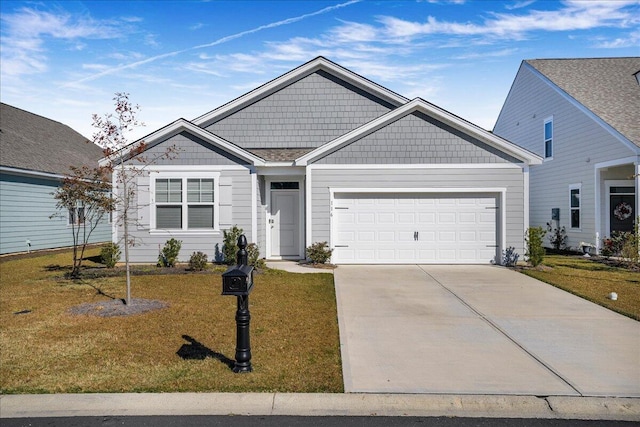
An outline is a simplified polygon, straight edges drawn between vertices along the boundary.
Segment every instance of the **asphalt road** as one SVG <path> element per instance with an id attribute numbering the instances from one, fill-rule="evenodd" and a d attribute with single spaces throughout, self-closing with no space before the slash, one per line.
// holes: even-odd
<path id="1" fill-rule="evenodd" d="M 175 427 L 180 426 L 201 427 L 208 426 L 243 427 L 249 426 L 274 427 L 336 427 L 340 426 L 355 427 L 406 427 L 410 426 L 423 427 L 592 427 L 600 426 L 613 427 L 628 427 L 640 425 L 636 422 L 589 420 L 532 419 L 432 417 L 308 417 L 286 416 L 147 416 L 143 417 L 71 417 L 49 418 L 24 418 L 2 419 L 1 427 L 38 427 L 42 426 L 67 427 L 106 427 L 117 426 L 140 427 Z"/>

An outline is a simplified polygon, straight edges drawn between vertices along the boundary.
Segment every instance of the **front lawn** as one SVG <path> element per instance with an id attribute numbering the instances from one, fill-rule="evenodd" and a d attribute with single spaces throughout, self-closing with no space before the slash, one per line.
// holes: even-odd
<path id="1" fill-rule="evenodd" d="M 229 367 L 235 355 L 236 331 L 235 319 L 236 297 L 221 295 L 221 274 L 140 275 L 132 278 L 132 298 L 162 301 L 168 307 L 140 314 L 111 317 L 72 314 L 70 310 L 86 303 L 108 302 L 125 297 L 125 282 L 123 277 L 107 277 L 72 281 L 64 278 L 64 273 L 71 264 L 70 251 L 31 258 L 0 261 L 0 393 L 128 392 L 172 392 L 193 391 L 226 392 L 343 392 L 343 387 L 333 277 L 329 274 L 294 274 L 271 270 L 255 275 L 255 286 L 250 298 L 252 363 L 255 372 L 235 375 Z M 92 249 L 87 257 L 97 256 L 99 249 Z M 87 260 L 86 266 L 99 266 Z"/>
<path id="2" fill-rule="evenodd" d="M 581 256 L 553 255 L 546 255 L 542 265 L 550 268 L 538 269 L 522 269 L 523 273 L 567 291 L 634 319 L 640 320 L 640 274 L 629 269 L 607 265 Z M 618 293 L 618 298 L 615 302 L 607 297 L 612 292 Z"/>

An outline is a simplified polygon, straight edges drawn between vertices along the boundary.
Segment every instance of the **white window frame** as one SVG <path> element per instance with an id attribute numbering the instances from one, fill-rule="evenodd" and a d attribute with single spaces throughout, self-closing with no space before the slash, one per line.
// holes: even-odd
<path id="1" fill-rule="evenodd" d="M 73 210 L 71 209 L 68 210 L 67 219 L 67 226 L 76 225 L 83 225 L 86 221 L 86 216 L 84 212 L 84 206 L 76 206 Z M 72 216 L 73 216 L 74 221 L 70 221 Z M 82 215 L 79 214 L 82 209 Z M 80 219 L 81 218 L 84 220 L 80 221 Z"/>
<path id="2" fill-rule="evenodd" d="M 571 230 L 580 231 L 582 227 L 582 191 L 581 187 L 582 187 L 581 183 L 576 183 L 578 184 L 573 184 L 569 185 L 569 227 Z M 577 208 L 572 206 L 571 202 L 572 198 L 571 192 L 574 190 L 578 190 L 578 196 L 579 205 Z M 572 220 L 572 211 L 576 209 L 578 210 L 578 215 L 579 227 L 573 227 Z"/>
<path id="3" fill-rule="evenodd" d="M 220 228 L 219 214 L 220 192 L 219 187 L 220 175 L 220 171 L 172 172 L 152 172 L 150 176 L 149 190 L 150 196 L 150 232 L 156 234 L 169 234 L 173 235 L 180 234 L 220 234 Z M 182 179 L 182 195 L 181 199 L 182 213 L 182 228 L 178 229 L 161 229 L 157 228 L 156 219 L 156 180 L 163 179 Z M 213 179 L 214 203 L 213 201 L 214 228 L 199 228 L 201 229 L 188 228 L 188 206 L 201 203 L 189 203 L 187 197 L 187 183 L 189 179 Z"/>
<path id="4" fill-rule="evenodd" d="M 553 116 L 545 118 L 543 125 L 543 157 L 544 161 L 551 160 L 553 159 L 554 151 L 554 132 L 555 134 L 554 125 L 554 121 Z M 551 125 L 551 137 L 549 138 L 546 137 L 546 127 L 549 122 Z M 551 155 L 547 156 L 547 141 L 550 141 L 550 154 Z"/>

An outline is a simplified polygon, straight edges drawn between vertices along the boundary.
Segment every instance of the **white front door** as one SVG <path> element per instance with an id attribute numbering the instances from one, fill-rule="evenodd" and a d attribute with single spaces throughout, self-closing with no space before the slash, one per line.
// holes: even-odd
<path id="1" fill-rule="evenodd" d="M 285 189 L 288 187 L 293 187 L 292 183 L 272 183 L 270 202 L 271 212 L 270 225 L 271 257 L 300 257 L 300 193 L 299 189 Z M 273 184 L 283 184 L 274 186 L 283 188 L 279 189 L 274 188 Z"/>

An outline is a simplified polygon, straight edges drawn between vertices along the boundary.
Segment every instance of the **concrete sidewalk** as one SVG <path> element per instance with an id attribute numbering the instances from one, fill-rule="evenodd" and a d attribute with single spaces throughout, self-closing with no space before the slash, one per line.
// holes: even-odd
<path id="1" fill-rule="evenodd" d="M 640 323 L 536 280 L 501 267 L 481 266 L 406 265 L 402 266 L 348 266 L 339 267 L 334 273 L 336 288 L 345 391 L 359 393 L 417 393 L 523 395 L 540 396 L 597 396 L 640 397 Z"/>
<path id="2" fill-rule="evenodd" d="M 256 416 L 279 415 L 304 416 L 391 416 L 523 418 L 547 418 L 640 421 L 640 399 L 634 398 L 539 397 L 531 396 L 502 396 L 402 394 L 344 394 L 232 393 L 182 393 L 150 394 L 125 393 L 121 394 L 63 394 L 41 395 L 10 395 L 0 396 L 0 418 L 70 417 L 75 416 L 222 415 L 252 415 Z"/>

